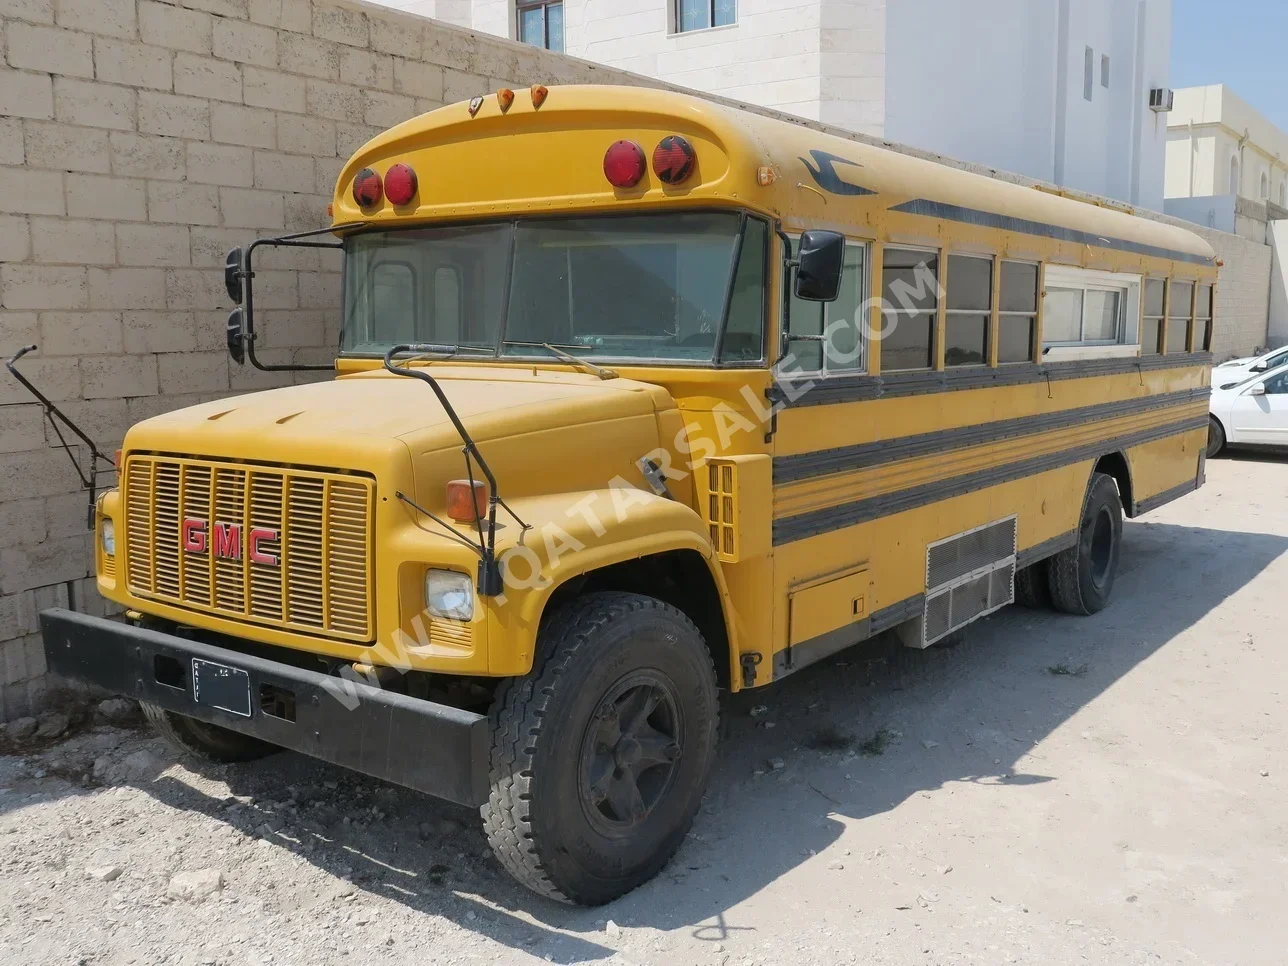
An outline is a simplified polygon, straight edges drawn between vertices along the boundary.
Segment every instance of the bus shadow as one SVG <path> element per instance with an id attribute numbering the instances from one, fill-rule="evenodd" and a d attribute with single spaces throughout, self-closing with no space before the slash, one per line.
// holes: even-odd
<path id="1" fill-rule="evenodd" d="M 688 931 L 695 940 L 722 942 L 732 933 L 755 929 L 755 919 L 739 924 L 736 906 L 856 829 L 867 819 L 896 808 L 912 796 L 964 782 L 990 785 L 1001 800 L 1031 784 L 1063 780 L 1028 768 L 1022 761 L 1031 748 L 1138 665 L 1248 584 L 1288 549 L 1288 537 L 1142 522 L 1128 522 L 1114 604 L 1093 618 L 1076 618 L 1012 607 L 973 629 L 969 641 L 951 650 L 910 651 L 885 637 L 842 653 L 767 690 L 724 697 L 721 754 L 704 806 L 685 845 L 658 878 L 606 907 L 582 910 L 541 899 L 514 883 L 489 856 L 476 813 L 294 755 L 280 755 L 246 766 L 215 770 L 241 800 L 215 799 L 169 772 L 131 782 L 174 807 L 202 812 L 289 850 L 333 878 L 341 901 L 346 891 L 388 897 L 423 915 L 441 916 L 506 946 L 558 963 L 591 962 L 613 954 L 602 929 L 609 918 L 623 926 Z M 861 848 L 877 850 L 883 843 L 875 837 Z"/>

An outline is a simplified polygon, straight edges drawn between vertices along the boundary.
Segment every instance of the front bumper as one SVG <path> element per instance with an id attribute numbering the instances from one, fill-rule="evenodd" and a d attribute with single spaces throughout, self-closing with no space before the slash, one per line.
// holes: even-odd
<path id="1" fill-rule="evenodd" d="M 489 728 L 486 716 L 140 627 L 59 609 L 44 611 L 40 617 L 48 668 L 57 674 L 263 740 L 338 765 L 464 805 L 479 806 L 489 797 Z M 251 701 L 249 717 L 196 702 L 191 674 L 194 659 L 231 667 L 248 674 Z"/>

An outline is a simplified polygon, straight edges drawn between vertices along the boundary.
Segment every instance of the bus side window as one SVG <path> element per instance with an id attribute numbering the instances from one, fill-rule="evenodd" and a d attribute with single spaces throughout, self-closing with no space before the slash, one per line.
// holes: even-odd
<path id="1" fill-rule="evenodd" d="M 1196 330 L 1193 346 L 1193 352 L 1205 352 L 1211 349 L 1214 319 L 1213 286 L 1209 284 L 1203 284 L 1198 287 L 1196 302 Z"/>
<path id="2" fill-rule="evenodd" d="M 1162 352 L 1160 341 L 1163 325 L 1165 279 L 1150 278 L 1145 280 L 1144 297 L 1144 307 L 1140 337 L 1141 355 L 1156 355 Z"/>
<path id="3" fill-rule="evenodd" d="M 885 332 L 882 338 L 881 371 L 929 369 L 934 365 L 935 352 L 934 335 L 937 319 L 940 267 L 938 252 L 888 247 L 884 251 L 883 274 L 884 322 Z"/>
<path id="4" fill-rule="evenodd" d="M 795 369 L 807 372 L 849 373 L 866 371 L 866 354 L 862 331 L 864 319 L 858 318 L 865 299 L 867 245 L 860 243 L 847 243 L 838 298 L 832 303 L 805 301 L 790 295 L 790 317 L 789 350 L 796 360 Z M 793 338 L 797 336 L 826 336 L 827 341 Z M 793 292 L 794 278 L 788 277 L 788 292 Z"/>
<path id="5" fill-rule="evenodd" d="M 1000 274 L 999 307 L 998 364 L 1031 362 L 1034 356 L 1034 338 L 1037 317 L 1039 268 L 1038 264 L 1010 261 L 1003 261 Z"/>
<path id="6" fill-rule="evenodd" d="M 418 342 L 417 303 L 415 287 L 415 272 L 409 263 L 402 261 L 382 261 L 373 267 L 371 274 L 370 303 L 372 320 L 379 320 L 378 324 L 382 333 L 389 333 L 382 338 L 392 342 Z"/>

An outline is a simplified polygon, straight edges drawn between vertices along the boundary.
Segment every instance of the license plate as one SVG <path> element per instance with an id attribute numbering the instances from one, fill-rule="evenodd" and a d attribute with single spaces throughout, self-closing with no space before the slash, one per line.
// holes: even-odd
<path id="1" fill-rule="evenodd" d="M 217 663 L 194 658 L 192 664 L 193 695 L 196 703 L 222 710 L 243 717 L 251 717 L 250 679 L 246 671 Z"/>

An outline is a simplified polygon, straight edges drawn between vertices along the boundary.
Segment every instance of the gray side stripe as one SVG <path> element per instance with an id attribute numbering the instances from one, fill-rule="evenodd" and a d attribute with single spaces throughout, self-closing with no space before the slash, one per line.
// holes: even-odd
<path id="1" fill-rule="evenodd" d="M 893 211 L 1047 238 L 1059 241 L 1081 244 L 1096 248 L 1115 250 L 1202 265 L 1211 265 L 1213 260 L 1204 256 L 1116 238 L 1110 238 L 1094 233 L 923 199 L 917 199 L 889 208 Z"/>
<path id="2" fill-rule="evenodd" d="M 1210 389 L 1205 387 L 1070 409 L 1044 414 L 1002 420 L 981 424 L 777 458 L 773 459 L 773 484 L 779 485 L 829 474 L 856 470 L 900 460 L 979 445 L 990 444 L 1022 436 L 1069 427 L 1088 421 L 1110 419 L 1205 400 L 1210 396 Z"/>
<path id="3" fill-rule="evenodd" d="M 773 542 L 776 546 L 835 531 L 877 518 L 903 512 L 950 498 L 1030 476 L 1141 444 L 1167 438 L 1188 431 L 1207 427 L 1209 417 L 1205 414 L 1174 423 L 1033 458 L 881 495 L 778 519 L 773 523 Z"/>
<path id="4" fill-rule="evenodd" d="M 1021 569 L 1046 559 L 1064 550 L 1076 546 L 1078 539 L 1078 532 L 1074 530 L 1062 534 L 1022 551 L 1017 554 L 1017 569 Z"/>
<path id="5" fill-rule="evenodd" d="M 1154 355 L 1137 358 L 1117 358 L 999 366 L 998 368 L 968 367 L 955 370 L 896 373 L 879 376 L 862 375 L 825 377 L 815 374 L 801 374 L 799 380 L 792 380 L 782 373 L 777 374 L 778 384 L 768 390 L 769 401 L 785 407 L 838 404 L 882 398 L 998 387 L 1180 368 L 1208 367 L 1211 363 L 1211 353 L 1195 353 L 1186 355 Z M 812 385 L 797 394 L 793 383 Z"/>
<path id="6" fill-rule="evenodd" d="M 1158 508 L 1198 489 L 1200 485 L 1197 478 L 1188 480 L 1184 483 L 1156 495 L 1137 502 L 1133 515 L 1139 515 Z"/>

